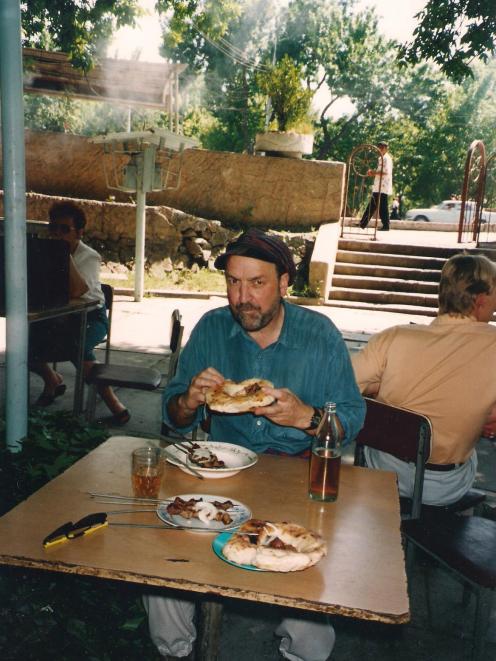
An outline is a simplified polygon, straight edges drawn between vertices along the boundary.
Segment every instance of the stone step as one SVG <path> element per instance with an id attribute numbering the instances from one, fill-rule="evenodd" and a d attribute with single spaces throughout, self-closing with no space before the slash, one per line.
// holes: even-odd
<path id="1" fill-rule="evenodd" d="M 387 253 L 373 253 L 337 250 L 336 262 L 344 263 L 365 264 L 371 264 L 385 266 L 391 266 L 435 270 L 441 270 L 446 260 L 444 258 L 428 257 L 419 257 L 411 255 L 402 255 Z"/>
<path id="2" fill-rule="evenodd" d="M 331 307 L 349 309 L 391 312 L 413 315 L 420 315 L 434 317 L 437 315 L 437 308 L 427 307 L 418 307 L 406 305 L 392 304 L 378 304 L 372 303 L 342 300 L 335 299 L 327 301 L 326 304 Z"/>
<path id="3" fill-rule="evenodd" d="M 361 276 L 365 278 L 369 278 L 374 277 L 413 281 L 423 281 L 439 283 L 440 277 L 440 270 L 435 270 L 391 267 L 383 266 L 377 266 L 373 264 L 348 263 L 336 262 L 334 274 L 338 275 Z"/>
<path id="4" fill-rule="evenodd" d="M 438 282 L 419 282 L 415 280 L 380 277 L 364 277 L 361 275 L 335 275 L 332 280 L 332 288 L 342 288 L 377 290 L 388 290 L 394 292 L 404 292 L 421 293 L 437 295 L 438 289 Z"/>
<path id="5" fill-rule="evenodd" d="M 399 305 L 433 308 L 437 309 L 438 305 L 438 299 L 436 295 L 389 291 L 360 289 L 342 288 L 333 288 L 329 294 L 329 301 L 341 300 L 365 302 L 378 304 Z"/>
<path id="6" fill-rule="evenodd" d="M 340 239 L 338 245 L 339 250 L 347 251 L 396 254 L 400 254 L 417 256 L 438 257 L 445 260 L 453 255 L 463 251 L 463 247 L 458 248 L 454 248 L 431 246 L 425 246 L 402 244 L 383 243 L 371 241 Z"/>

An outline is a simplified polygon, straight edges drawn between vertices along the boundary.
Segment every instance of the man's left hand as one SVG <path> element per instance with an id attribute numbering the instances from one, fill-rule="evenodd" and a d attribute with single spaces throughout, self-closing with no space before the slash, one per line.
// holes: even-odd
<path id="1" fill-rule="evenodd" d="M 264 387 L 263 390 L 266 394 L 274 396 L 276 400 L 273 404 L 263 407 L 258 407 L 251 412 L 255 415 L 265 417 L 274 423 L 282 426 L 293 427 L 301 429 L 306 429 L 310 422 L 313 412 L 313 407 L 306 404 L 287 388 L 276 389 Z"/>

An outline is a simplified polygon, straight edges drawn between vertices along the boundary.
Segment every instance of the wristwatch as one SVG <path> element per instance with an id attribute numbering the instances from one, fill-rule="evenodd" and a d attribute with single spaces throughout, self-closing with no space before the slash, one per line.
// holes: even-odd
<path id="1" fill-rule="evenodd" d="M 313 414 L 311 418 L 309 426 L 304 429 L 304 431 L 309 431 L 317 429 L 322 419 L 323 415 L 323 411 L 319 408 L 313 407 Z"/>

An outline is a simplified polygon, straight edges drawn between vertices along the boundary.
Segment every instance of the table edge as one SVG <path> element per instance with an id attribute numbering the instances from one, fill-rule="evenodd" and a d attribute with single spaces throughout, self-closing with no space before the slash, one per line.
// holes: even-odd
<path id="1" fill-rule="evenodd" d="M 229 588 L 211 584 L 203 584 L 181 579 L 167 579 L 160 577 L 129 572 L 123 572 L 105 568 L 99 569 L 48 559 L 46 561 L 27 558 L 20 556 L 0 555 L 0 565 L 19 567 L 70 574 L 96 577 L 112 580 L 118 580 L 151 586 L 168 588 L 203 594 L 208 594 L 254 602 L 264 603 L 297 609 L 347 617 L 396 625 L 407 624 L 410 620 L 410 610 L 396 615 L 338 606 L 325 606 L 314 601 L 302 600 L 297 604 L 288 597 L 234 588 Z"/>

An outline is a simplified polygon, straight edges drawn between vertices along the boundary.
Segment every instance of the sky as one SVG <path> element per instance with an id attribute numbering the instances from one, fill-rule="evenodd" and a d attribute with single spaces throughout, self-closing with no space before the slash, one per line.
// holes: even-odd
<path id="1" fill-rule="evenodd" d="M 139 21 L 139 25 L 137 29 L 125 28 L 119 31 L 108 51 L 109 57 L 118 57 L 122 59 L 132 59 L 139 52 L 139 61 L 158 62 L 163 61 L 158 52 L 158 48 L 160 43 L 161 31 L 158 19 L 154 14 L 154 9 L 155 0 L 141 0 L 140 4 L 149 13 Z M 369 6 L 374 7 L 379 18 L 380 31 L 389 38 L 394 38 L 400 42 L 407 41 L 411 36 L 416 24 L 414 17 L 425 5 L 428 0 L 358 0 L 357 9 L 363 9 Z"/>
<path id="2" fill-rule="evenodd" d="M 108 56 L 124 59 L 138 59 L 144 62 L 164 62 L 158 51 L 161 38 L 161 30 L 158 18 L 154 13 L 155 0 L 141 0 L 140 4 L 147 13 L 140 21 L 137 29 L 123 28 L 117 34 L 108 50 Z M 357 0 L 357 9 L 362 10 L 368 7 L 374 7 L 378 18 L 379 29 L 386 37 L 395 39 L 400 42 L 404 42 L 410 39 L 417 22 L 414 17 L 425 5 L 428 0 Z M 329 93 L 325 85 L 315 94 L 312 104 L 314 111 L 318 112 L 327 105 L 329 98 Z M 332 106 L 331 116 L 335 119 L 352 111 L 353 107 L 346 99 L 341 99 Z"/>

